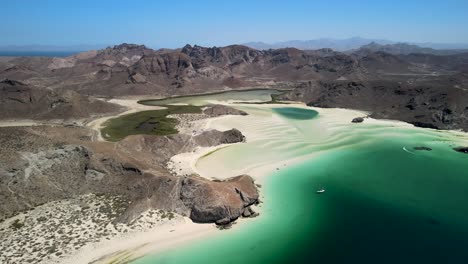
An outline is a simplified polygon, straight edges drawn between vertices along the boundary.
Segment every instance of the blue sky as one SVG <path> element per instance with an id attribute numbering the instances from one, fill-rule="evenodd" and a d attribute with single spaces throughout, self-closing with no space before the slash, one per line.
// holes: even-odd
<path id="1" fill-rule="evenodd" d="M 361 1 L 347 0 L 291 0 L 283 1 L 269 0 L 203 1 L 168 0 L 164 1 L 121 0 L 0 0 L 2 19 L 0 26 L 0 45 L 28 45 L 32 44 L 55 45 L 139 43 L 155 47 L 180 47 L 187 43 L 212 46 L 255 41 L 273 42 L 296 39 L 335 38 L 346 38 L 356 36 L 368 38 L 379 38 L 399 41 L 422 42 L 468 43 L 468 0 L 411 1 L 389 0 L 365 0 Z"/>

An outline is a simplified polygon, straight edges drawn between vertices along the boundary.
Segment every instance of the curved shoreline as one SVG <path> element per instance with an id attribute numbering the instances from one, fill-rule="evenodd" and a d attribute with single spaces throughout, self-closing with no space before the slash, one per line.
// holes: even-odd
<path id="1" fill-rule="evenodd" d="M 332 130 L 339 129 L 341 133 L 351 126 L 357 126 L 356 133 L 366 129 L 381 131 L 386 132 L 377 136 L 373 140 L 386 139 L 387 133 L 390 135 L 399 133 L 403 136 L 416 137 L 420 134 L 426 134 L 427 138 L 437 141 L 439 139 L 447 140 L 451 142 L 457 142 L 459 136 L 460 142 L 468 140 L 468 135 L 464 133 L 460 133 L 456 131 L 429 131 L 403 122 L 383 120 L 366 119 L 365 124 L 363 125 L 351 123 L 352 117 L 361 116 L 363 112 L 341 109 L 324 109 L 314 108 L 319 111 L 323 118 L 319 121 L 324 128 Z M 201 151 L 196 154 L 179 157 L 179 160 L 184 160 L 187 164 L 191 164 L 190 169 L 194 172 L 209 178 L 213 175 L 223 174 L 225 171 L 221 170 L 222 164 L 227 161 L 222 155 L 218 155 L 215 151 L 229 150 L 230 147 Z M 279 164 L 275 161 L 271 161 L 275 164 L 260 163 L 253 167 L 249 166 L 241 171 L 232 171 L 227 177 L 238 174 L 246 173 L 255 178 L 258 183 L 267 183 L 266 175 L 269 175 L 279 168 L 281 170 L 283 165 L 287 167 L 300 164 L 305 160 L 309 160 L 327 153 L 340 150 L 342 146 L 333 146 L 331 148 L 309 154 L 286 160 Z M 215 129 L 223 129 L 235 123 L 232 117 L 227 116 L 222 118 L 208 120 L 209 126 Z M 250 139 L 255 138 L 261 141 L 262 131 L 257 130 L 257 134 L 248 133 L 256 130 L 250 126 L 251 127 L 234 126 L 246 134 L 248 144 Z M 209 161 L 215 173 L 207 173 L 204 169 L 209 166 L 207 164 L 201 165 L 198 164 L 207 154 L 214 151 L 213 155 L 208 156 L 213 157 Z M 355 145 L 348 141 L 349 144 L 343 146 L 344 150 L 354 148 Z M 194 253 L 193 249 L 199 247 L 190 247 L 190 250 L 185 248 L 180 251 Z M 145 260 L 151 261 L 151 256 L 144 260 L 140 263 L 152 263 Z M 262 196 L 268 204 L 270 198 L 264 197 L 262 192 Z M 231 147 L 243 147 L 238 144 Z M 262 214 L 258 220 L 262 222 Z M 296 107 L 306 107 L 301 104 Z M 175 254 L 168 253 L 169 257 Z M 167 255 L 163 253 L 163 259 Z M 155 258 L 160 259 L 156 254 Z M 276 107 L 274 106 L 264 106 L 267 107 Z M 246 125 L 249 122 L 244 121 Z M 159 251 L 151 254 L 158 253 Z"/>
<path id="2" fill-rule="evenodd" d="M 122 238 L 117 241 L 110 241 L 109 245 L 95 248 L 91 251 L 98 253 L 90 255 L 90 248 L 81 254 L 82 258 L 75 256 L 70 263 L 76 262 L 91 261 L 98 259 L 98 261 L 93 263 L 103 263 L 115 257 L 124 257 L 126 261 L 130 259 L 135 259 L 149 253 L 154 253 L 167 250 L 213 234 L 216 229 L 212 226 L 184 222 L 184 223 L 177 224 L 170 229 L 159 229 L 147 233 L 135 234 L 127 238 Z M 197 173 L 207 178 L 197 167 L 198 161 L 207 154 L 229 146 L 230 145 L 223 145 L 209 148 L 200 148 L 193 152 L 179 154 L 170 158 L 175 161 L 172 169 L 176 172 L 181 171 L 181 174 Z M 327 118 L 325 123 L 334 122 L 348 124 L 354 117 L 361 116 L 366 112 L 343 109 L 326 109 L 312 108 L 302 104 L 291 105 L 289 106 L 311 109 L 316 109 Z M 229 177 L 239 174 L 246 173 L 251 175 L 262 184 L 264 177 L 275 170 L 279 166 L 270 164 L 257 164 L 257 166 L 246 168 L 246 171 L 232 173 L 221 177 Z M 244 118 L 242 117 L 225 116 L 196 121 L 198 125 L 207 129 L 224 129 L 229 124 L 232 118 Z M 384 120 L 377 120 L 369 118 L 364 122 L 370 125 L 387 125 L 390 127 L 412 129 L 419 129 L 410 124 L 404 122 Z M 315 155 L 320 155 L 320 151 L 310 155 L 298 157 L 284 161 L 283 166 L 289 166 L 310 158 Z M 261 131 L 251 132 L 253 131 L 246 131 L 247 141 L 251 137 L 261 137 Z M 460 134 L 456 136 L 468 137 L 464 133 L 456 131 L 450 131 L 449 134 Z M 266 107 L 284 107 L 284 105 L 267 105 Z M 235 127 L 244 133 L 246 128 L 242 127 Z M 181 167 L 177 164 L 185 164 L 185 167 Z M 434 131 L 434 133 L 440 133 L 440 131 Z M 225 123 L 219 122 L 224 119 Z M 191 222 L 188 218 L 184 220 Z M 170 230 L 177 230 L 171 233 Z M 184 236 L 184 240 L 179 238 Z M 135 109 L 132 111 L 139 111 Z"/>

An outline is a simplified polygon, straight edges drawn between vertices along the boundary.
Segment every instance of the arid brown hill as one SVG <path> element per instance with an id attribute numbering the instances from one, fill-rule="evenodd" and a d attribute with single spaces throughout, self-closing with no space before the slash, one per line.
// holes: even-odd
<path id="1" fill-rule="evenodd" d="M 61 90 L 70 90 L 83 95 L 112 97 L 128 95 L 150 95 L 165 96 L 189 94 L 227 89 L 236 89 L 244 87 L 276 87 L 298 89 L 286 97 L 317 105 L 338 106 L 374 111 L 375 116 L 394 118 L 440 128 L 460 128 L 467 129 L 461 120 L 465 105 L 463 98 L 468 87 L 468 57 L 466 53 L 446 55 L 420 54 L 392 54 L 376 49 L 364 48 L 348 54 L 325 49 L 313 51 L 306 51 L 290 48 L 262 51 L 239 45 L 211 48 L 187 45 L 180 49 L 155 51 L 142 45 L 122 44 L 102 50 L 86 52 L 65 58 L 23 58 L 0 58 L 0 79 L 6 78 L 20 81 L 26 85 L 54 91 Z M 350 83 L 357 83 L 366 87 L 352 94 L 340 86 L 346 87 Z M 446 109 L 452 110 L 449 119 L 445 113 L 442 121 L 437 117 Z"/>
<path id="2" fill-rule="evenodd" d="M 107 113 L 117 112 L 121 110 L 119 106 L 112 104 L 93 98 L 88 97 L 69 90 L 54 90 L 36 87 L 17 81 L 6 79 L 0 82 L 0 111 L 2 119 L 32 119 L 36 120 L 59 119 L 65 120 L 69 119 L 86 118 L 95 115 Z"/>

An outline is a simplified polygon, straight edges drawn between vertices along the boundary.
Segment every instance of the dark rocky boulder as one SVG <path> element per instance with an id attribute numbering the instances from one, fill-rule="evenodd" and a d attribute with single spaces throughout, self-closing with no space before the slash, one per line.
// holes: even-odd
<path id="1" fill-rule="evenodd" d="M 254 210 L 250 207 L 247 207 L 242 214 L 243 217 L 255 217 L 259 215 L 257 212 L 253 211 Z"/>
<path id="2" fill-rule="evenodd" d="M 461 153 L 468 154 L 468 147 L 456 147 L 458 148 L 454 148 L 454 150 Z"/>
<path id="3" fill-rule="evenodd" d="M 415 150 L 422 151 L 430 151 L 433 149 L 428 147 L 423 146 L 420 146 L 412 148 Z"/>
<path id="4" fill-rule="evenodd" d="M 238 130 L 234 128 L 233 129 L 222 132 L 222 137 L 220 140 L 221 143 L 225 144 L 236 143 L 245 141 L 245 136 Z"/>
<path id="5" fill-rule="evenodd" d="M 205 223 L 216 223 L 220 225 L 228 224 L 243 215 L 250 206 L 257 203 L 259 197 L 257 189 L 252 178 L 246 175 L 242 175 L 223 181 L 212 181 L 198 177 L 188 177 L 184 178 L 181 184 L 180 197 L 182 201 L 190 211 L 190 217 L 194 222 Z"/>
<path id="6" fill-rule="evenodd" d="M 199 135 L 198 135 L 193 138 L 197 145 L 204 146 L 212 146 L 222 144 L 228 144 L 241 142 L 245 141 L 245 137 L 243 135 L 239 130 L 235 129 L 230 129 L 232 130 L 223 131 L 223 132 L 215 130 L 206 131 Z"/>
<path id="7" fill-rule="evenodd" d="M 363 117 L 355 117 L 357 118 L 353 118 L 351 122 L 354 123 L 361 123 L 365 120 L 364 119 Z"/>

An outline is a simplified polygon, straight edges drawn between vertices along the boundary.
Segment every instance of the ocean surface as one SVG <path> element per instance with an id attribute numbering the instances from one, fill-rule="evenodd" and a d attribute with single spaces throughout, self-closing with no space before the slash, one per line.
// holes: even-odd
<path id="1" fill-rule="evenodd" d="M 148 255 L 133 262 L 134 264 L 171 263 L 400 263 L 468 263 L 468 155 L 456 152 L 452 148 L 467 142 L 466 135 L 424 129 L 395 127 L 391 124 L 345 124 L 335 121 L 325 110 L 271 106 L 240 105 L 236 107 L 250 113 L 247 117 L 257 121 L 250 129 L 263 129 L 265 135 L 257 138 L 247 138 L 247 143 L 231 145 L 200 159 L 197 166 L 203 176 L 214 177 L 223 169 L 227 171 L 240 171 L 244 168 L 263 162 L 277 164 L 279 168 L 263 179 L 261 190 L 263 202 L 259 208 L 261 216 L 243 221 L 209 239 L 188 244 L 173 250 Z M 301 156 L 301 161 L 292 166 L 283 166 L 282 161 Z M 224 160 L 227 165 L 213 169 L 208 166 L 215 160 Z M 433 150 L 418 150 L 414 147 L 427 147 Z M 322 187 L 327 191 L 321 194 L 315 192 Z M 236 128 L 236 121 L 231 120 L 229 124 Z"/>
<path id="2" fill-rule="evenodd" d="M 0 51 L 0 56 L 16 57 L 27 56 L 32 56 L 51 57 L 66 57 L 80 53 L 82 51 Z"/>

